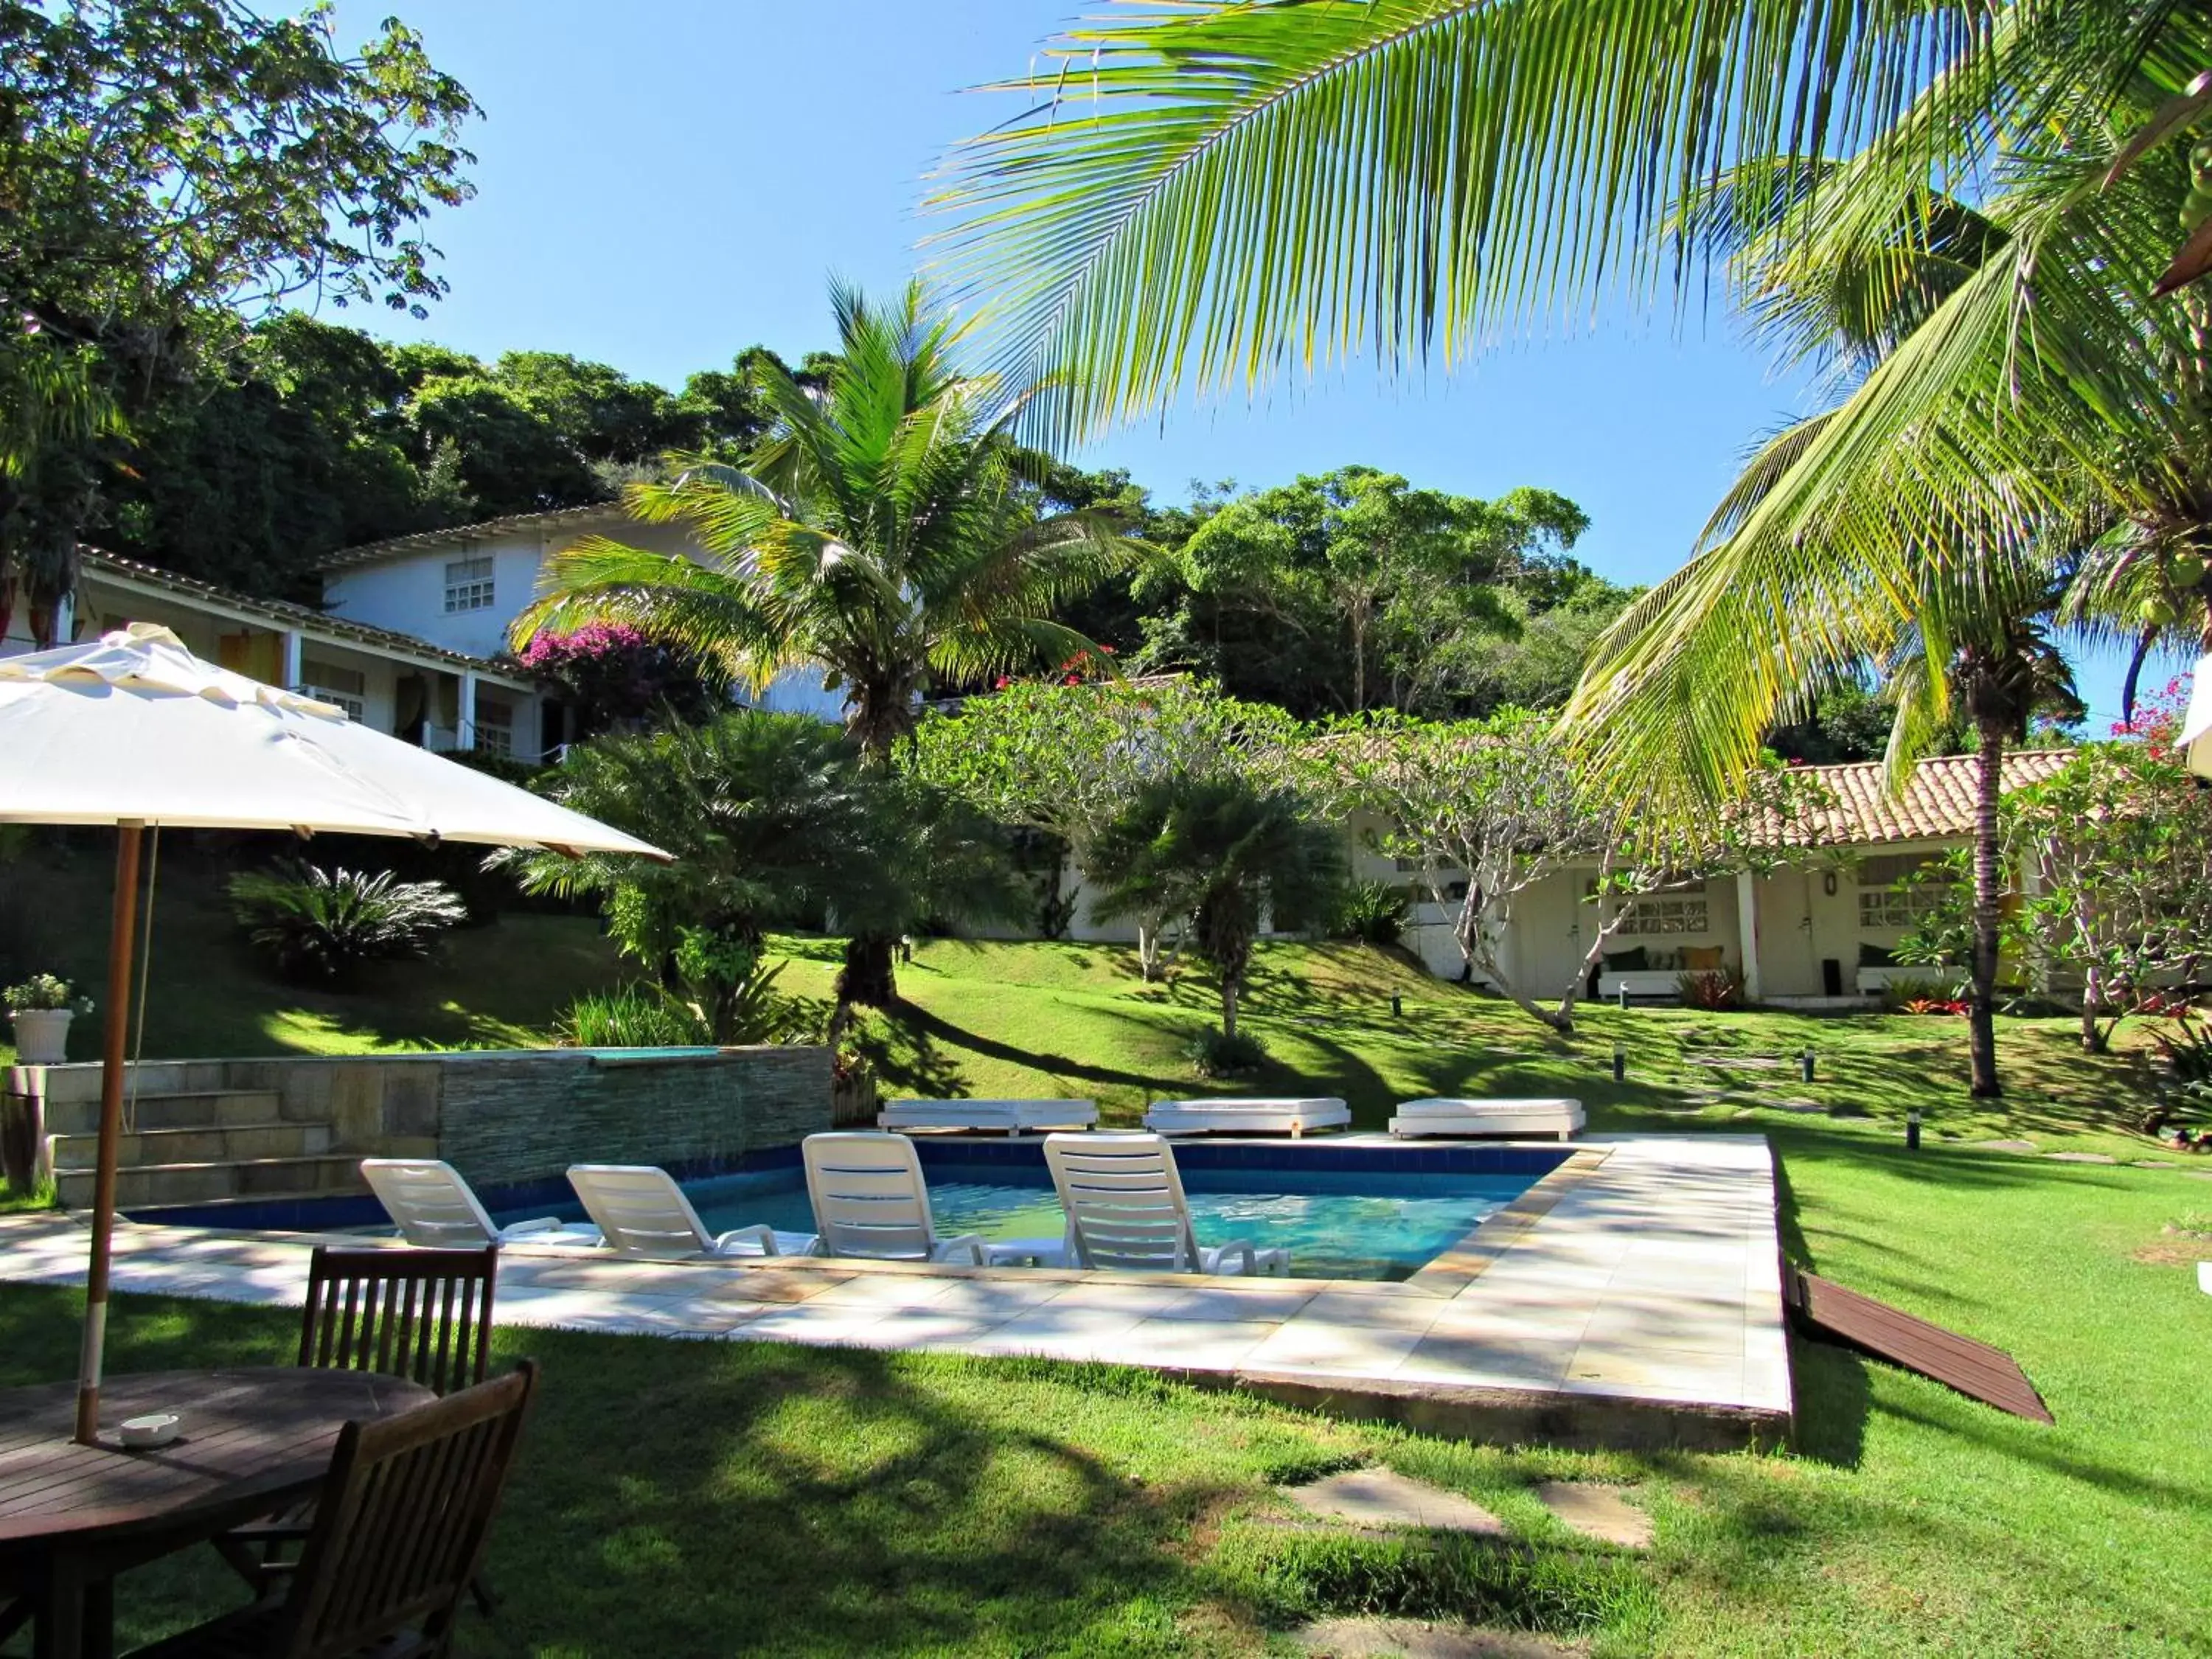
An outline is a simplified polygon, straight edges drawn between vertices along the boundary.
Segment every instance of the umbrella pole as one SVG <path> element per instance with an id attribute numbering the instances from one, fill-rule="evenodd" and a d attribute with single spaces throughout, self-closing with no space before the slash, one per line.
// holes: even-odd
<path id="1" fill-rule="evenodd" d="M 112 916 L 101 1095 L 91 1240 L 76 1422 L 76 1440 L 88 1446 L 98 1443 L 99 1403 L 108 1296 L 127 1033 L 131 988 L 131 964 L 143 823 L 133 821 L 119 823 L 116 878 Z"/>

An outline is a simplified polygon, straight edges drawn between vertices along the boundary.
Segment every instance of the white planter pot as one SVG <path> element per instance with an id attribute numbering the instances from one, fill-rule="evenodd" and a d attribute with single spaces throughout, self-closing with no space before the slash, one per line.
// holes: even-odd
<path id="1" fill-rule="evenodd" d="M 56 1065 L 66 1062 L 67 1032 L 74 1015 L 70 1009 L 15 1012 L 11 1018 L 20 1065 Z"/>

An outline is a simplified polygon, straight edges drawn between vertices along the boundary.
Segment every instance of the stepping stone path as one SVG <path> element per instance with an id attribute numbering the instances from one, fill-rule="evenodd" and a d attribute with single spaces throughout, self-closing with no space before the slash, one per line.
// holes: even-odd
<path id="1" fill-rule="evenodd" d="M 2034 1153 L 2039 1150 L 2033 1142 L 2023 1139 L 2000 1139 L 1978 1140 L 1969 1144 L 1975 1149 L 2029 1154 Z"/>
<path id="2" fill-rule="evenodd" d="M 1534 1495 L 1563 1524 L 1589 1538 L 1620 1547 L 1642 1550 L 1650 1547 L 1653 1535 L 1652 1520 L 1647 1513 L 1626 1503 L 1618 1487 L 1590 1482 L 1543 1482 L 1534 1487 Z"/>
<path id="3" fill-rule="evenodd" d="M 1387 1469 L 1371 1468 L 1344 1472 L 1304 1486 L 1285 1488 L 1285 1495 L 1311 1516 L 1366 1528 L 1410 1528 L 1450 1531 L 1486 1537 L 1505 1537 L 1508 1530 L 1499 1518 L 1463 1496 L 1408 1479 Z"/>
<path id="4" fill-rule="evenodd" d="M 1319 1621 L 1297 1632 L 1297 1639 L 1309 1653 L 1336 1659 L 1382 1659 L 1382 1656 L 1402 1656 L 1402 1659 L 1556 1659 L 1588 1653 L 1586 1644 L 1571 1644 L 1523 1632 L 1490 1631 L 1401 1619 L 1346 1618 Z"/>
<path id="5" fill-rule="evenodd" d="M 2143 1158 L 2130 1161 L 2130 1167 L 2145 1168 L 2166 1168 L 2173 1166 L 2174 1160 L 2160 1158 Z"/>
<path id="6" fill-rule="evenodd" d="M 2113 1165 L 2118 1161 L 2112 1156 L 2091 1152 L 2055 1152 L 2043 1154 L 2046 1159 L 2077 1164 Z"/>

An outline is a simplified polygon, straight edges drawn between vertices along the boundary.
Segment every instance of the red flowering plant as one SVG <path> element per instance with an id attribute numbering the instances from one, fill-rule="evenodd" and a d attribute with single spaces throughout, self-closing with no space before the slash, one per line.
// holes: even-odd
<path id="1" fill-rule="evenodd" d="M 2163 760 L 2172 756 L 2185 715 L 2191 691 L 2191 676 L 2185 674 L 2172 677 L 2160 690 L 2136 700 L 2132 718 L 2112 723 L 2111 734 L 2113 738 L 2138 740 L 2155 757 Z"/>
<path id="2" fill-rule="evenodd" d="M 556 687 L 575 708 L 579 737 L 588 737 L 610 729 L 637 726 L 664 713 L 688 721 L 706 717 L 723 701 L 693 661 L 675 653 L 628 623 L 592 623 L 564 633 L 540 631 L 520 655 L 523 666 Z"/>

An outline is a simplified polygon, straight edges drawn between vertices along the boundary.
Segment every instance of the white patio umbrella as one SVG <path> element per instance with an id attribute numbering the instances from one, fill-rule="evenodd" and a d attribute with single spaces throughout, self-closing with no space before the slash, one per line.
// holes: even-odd
<path id="1" fill-rule="evenodd" d="M 140 623 L 92 642 L 0 660 L 0 822 L 113 825 L 118 832 L 118 872 L 112 920 L 102 1094 L 76 1436 L 88 1444 L 95 1439 L 107 1297 L 140 854 L 143 830 L 167 826 L 381 835 L 453 842 L 669 857 L 651 845 L 485 775 L 351 721 L 343 710 L 243 677 L 194 658 L 167 629 Z"/>

